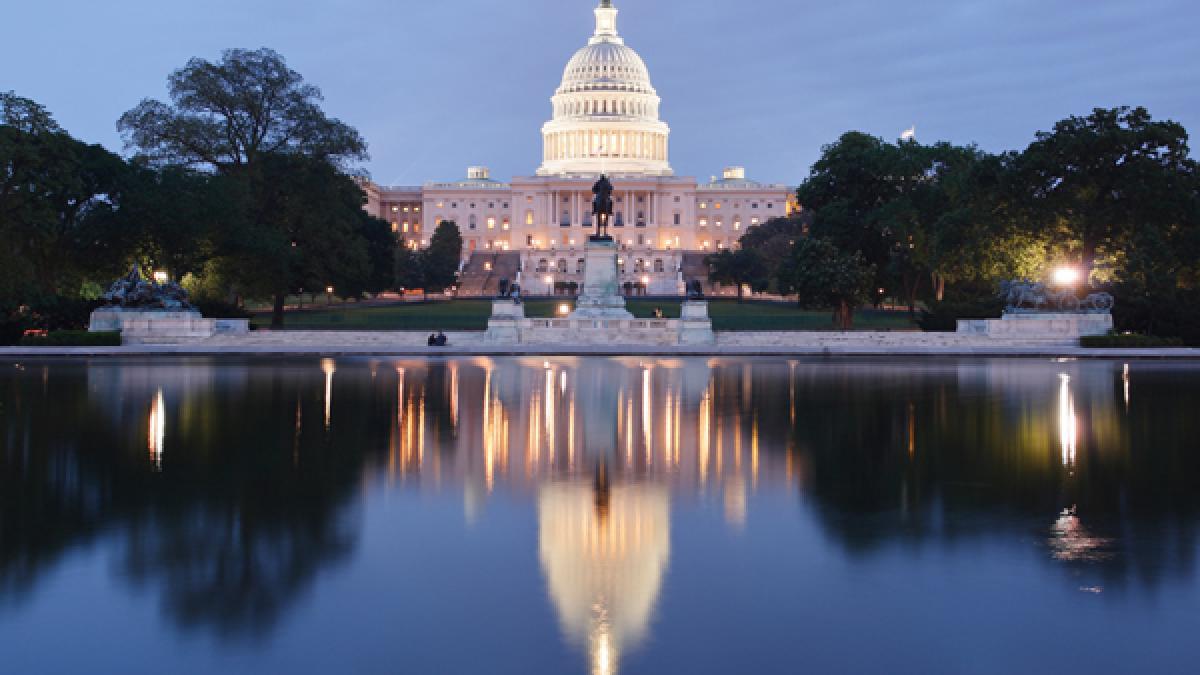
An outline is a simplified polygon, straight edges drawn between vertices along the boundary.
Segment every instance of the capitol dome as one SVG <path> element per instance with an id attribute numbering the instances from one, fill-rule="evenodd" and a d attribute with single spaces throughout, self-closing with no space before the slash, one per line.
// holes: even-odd
<path id="1" fill-rule="evenodd" d="M 539 175 L 594 174 L 635 174 L 668 175 L 672 173 L 668 161 L 668 126 L 658 118 L 660 99 L 651 83 L 647 67 L 636 51 L 626 45 L 616 30 L 617 9 L 606 0 L 595 9 L 596 29 L 588 44 L 575 53 L 565 67 L 561 83 L 551 100 L 553 116 L 542 128 L 544 152 Z"/>

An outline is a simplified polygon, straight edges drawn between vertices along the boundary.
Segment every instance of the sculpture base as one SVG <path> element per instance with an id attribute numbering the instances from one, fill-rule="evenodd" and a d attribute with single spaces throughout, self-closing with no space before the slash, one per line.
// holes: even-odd
<path id="1" fill-rule="evenodd" d="M 122 344 L 176 343 L 208 338 L 218 335 L 237 335 L 249 333 L 248 319 L 219 319 L 203 318 L 198 310 L 163 310 L 115 307 L 101 307 L 91 313 L 88 332 L 120 331 Z"/>
<path id="2" fill-rule="evenodd" d="M 1027 312 L 1011 313 L 1005 312 L 1000 319 L 958 319 L 956 332 L 960 333 L 1000 338 L 1029 338 L 1033 339 L 1078 338 L 1082 336 L 1105 335 L 1113 330 L 1112 313 L 1088 312 Z"/>
<path id="3" fill-rule="evenodd" d="M 626 310 L 624 297 L 620 293 L 618 281 L 617 250 L 616 242 L 610 237 L 597 237 L 593 235 L 585 245 L 585 271 L 583 289 L 576 301 L 575 309 L 568 317 L 572 319 L 632 319 L 633 315 Z"/>

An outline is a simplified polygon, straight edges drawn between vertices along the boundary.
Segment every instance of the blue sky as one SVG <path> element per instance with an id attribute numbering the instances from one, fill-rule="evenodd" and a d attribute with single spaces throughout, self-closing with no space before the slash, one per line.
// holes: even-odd
<path id="1" fill-rule="evenodd" d="M 1200 130 L 1200 3 L 1193 0 L 925 0 L 919 2 L 778 0 L 616 0 L 621 34 L 644 57 L 663 102 L 662 116 L 671 126 L 671 161 L 677 173 L 705 178 L 729 164 L 744 164 L 752 178 L 794 184 L 802 180 L 823 146 L 851 128 L 893 139 L 915 123 L 919 140 L 976 143 L 988 150 L 1019 149 L 1057 120 L 1098 106 L 1145 105 L 1156 118 L 1170 118 Z M 540 126 L 550 114 L 549 100 L 568 58 L 591 35 L 594 0 L 347 0 L 211 0 L 196 2 L 66 0 L 10 3 L 1 14 L 0 90 L 14 90 L 45 105 L 76 137 L 122 150 L 114 120 L 144 97 L 164 98 L 166 75 L 194 55 L 216 59 L 223 48 L 270 46 L 325 93 L 325 110 L 358 128 L 369 142 L 371 158 L 366 167 L 381 184 L 410 184 L 461 177 L 467 165 L 485 164 L 500 178 L 531 174 L 540 162 Z"/>

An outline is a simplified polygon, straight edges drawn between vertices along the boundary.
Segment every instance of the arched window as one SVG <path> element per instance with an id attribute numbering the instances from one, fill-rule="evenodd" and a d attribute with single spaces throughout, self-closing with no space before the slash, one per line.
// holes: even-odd
<path id="1" fill-rule="evenodd" d="M 469 223 L 469 229 L 473 230 L 476 229 L 477 223 L 477 219 L 475 214 L 470 214 L 468 219 Z"/>

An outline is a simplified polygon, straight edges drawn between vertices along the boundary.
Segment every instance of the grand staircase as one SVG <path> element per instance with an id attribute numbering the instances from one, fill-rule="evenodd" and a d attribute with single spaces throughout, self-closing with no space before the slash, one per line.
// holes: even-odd
<path id="1" fill-rule="evenodd" d="M 458 295 L 462 297 L 491 297 L 497 295 L 500 280 L 506 279 L 511 283 L 515 282 L 520 264 L 520 254 L 515 252 L 484 252 L 476 251 L 471 254 L 460 275 Z"/>

